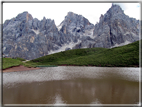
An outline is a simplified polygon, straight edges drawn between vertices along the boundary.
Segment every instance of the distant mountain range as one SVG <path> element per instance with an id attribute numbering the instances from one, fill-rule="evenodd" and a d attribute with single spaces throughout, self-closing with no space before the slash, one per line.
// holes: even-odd
<path id="1" fill-rule="evenodd" d="M 43 18 L 41 21 L 36 18 L 33 18 L 32 15 L 27 12 L 24 12 L 20 14 L 19 13 L 17 17 L 10 19 L 12 20 L 6 20 L 4 24 L 3 25 L 3 56 L 6 57 L 20 57 L 29 60 L 41 57 L 50 54 L 62 51 L 73 49 L 88 48 L 99 47 L 108 48 L 112 48 L 117 46 L 121 46 L 139 40 L 139 35 L 140 25 L 139 21 L 124 14 L 123 10 L 117 5 L 112 5 L 110 9 L 106 12 L 106 14 L 100 16 L 100 18 L 99 22 L 95 25 L 89 22 L 90 21 L 81 15 L 76 14 L 72 12 L 68 12 L 64 19 L 59 26 L 56 26 L 54 20 Z M 95 15 L 95 10 L 94 13 Z"/>

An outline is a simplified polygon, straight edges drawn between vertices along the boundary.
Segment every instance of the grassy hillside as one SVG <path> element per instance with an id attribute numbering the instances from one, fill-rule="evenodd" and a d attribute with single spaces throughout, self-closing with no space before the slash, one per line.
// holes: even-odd
<path id="1" fill-rule="evenodd" d="M 20 60 L 16 59 L 7 58 L 3 58 L 2 63 L 3 67 L 2 65 L 2 69 L 5 69 L 13 66 L 17 66 L 22 64 L 22 62 Z"/>
<path id="2" fill-rule="evenodd" d="M 32 60 L 29 62 L 27 62 L 27 64 L 38 65 L 73 65 L 84 66 L 82 65 L 89 66 L 139 66 L 139 41 L 123 46 L 110 49 L 101 48 L 97 48 L 79 49 L 71 50 L 57 53 L 50 55 L 49 55 Z"/>
<path id="3" fill-rule="evenodd" d="M 21 58 L 14 59 L 10 58 L 2 58 L 2 69 L 10 68 L 11 67 L 16 66 L 23 65 L 27 67 L 36 67 L 32 65 L 31 64 L 23 63 L 24 62 L 21 62 L 25 60 Z"/>

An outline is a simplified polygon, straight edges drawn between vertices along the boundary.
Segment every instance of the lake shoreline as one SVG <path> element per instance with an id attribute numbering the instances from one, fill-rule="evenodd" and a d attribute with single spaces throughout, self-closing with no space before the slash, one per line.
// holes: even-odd
<path id="1" fill-rule="evenodd" d="M 13 66 L 2 70 L 2 72 L 15 72 L 22 71 L 35 70 L 43 68 L 44 67 L 34 67 L 36 68 L 30 67 L 26 67 L 22 65 L 18 65 L 20 66 Z M 73 66 L 86 67 L 122 67 L 120 66 L 100 66 L 86 65 L 71 65 L 64 64 L 60 65 L 57 66 Z M 129 67 L 139 68 L 139 66 L 131 66 Z M 125 66 L 124 65 L 124 67 L 125 67 Z M 127 66 L 126 65 L 126 67 L 127 67 Z"/>
<path id="2" fill-rule="evenodd" d="M 99 66 L 93 65 L 70 65 L 66 64 L 62 64 L 57 66 L 79 66 L 92 67 L 137 67 L 138 69 L 139 65 L 135 65 L 127 66 L 119 66 L 109 65 L 105 66 L 100 64 Z"/>
<path id="3" fill-rule="evenodd" d="M 4 72 L 12 72 L 23 71 L 32 70 L 41 69 L 39 67 L 33 68 L 32 66 L 31 68 L 23 66 L 24 65 L 20 65 L 18 66 L 14 66 L 1 70 Z"/>

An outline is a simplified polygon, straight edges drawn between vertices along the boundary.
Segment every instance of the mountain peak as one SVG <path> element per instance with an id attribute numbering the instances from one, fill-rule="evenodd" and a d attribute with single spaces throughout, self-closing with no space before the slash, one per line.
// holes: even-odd
<path id="1" fill-rule="evenodd" d="M 71 18 L 73 18 L 80 17 L 80 18 L 84 16 L 80 15 L 79 15 L 75 13 L 70 11 L 70 12 L 67 13 L 66 17 Z"/>
<path id="2" fill-rule="evenodd" d="M 43 20 L 46 20 L 45 16 L 44 18 L 43 16 Z"/>
<path id="3" fill-rule="evenodd" d="M 120 6 L 115 4 L 112 4 L 111 8 L 108 10 L 111 12 L 117 14 L 115 13 L 119 13 L 123 14 L 124 12 Z"/>
<path id="4" fill-rule="evenodd" d="M 112 5 L 106 13 L 106 14 L 103 15 L 105 16 L 101 15 L 100 17 L 100 21 L 102 21 L 102 20 L 106 22 L 109 20 L 111 20 L 111 18 L 116 19 L 122 19 L 122 16 L 124 19 L 125 15 L 124 12 L 119 5 L 113 4 Z"/>
<path id="5" fill-rule="evenodd" d="M 82 32 L 84 32 L 84 29 L 89 29 L 93 28 L 94 25 L 90 23 L 88 19 L 87 19 L 81 15 L 75 14 L 77 13 L 69 12 L 68 12 L 66 16 L 65 17 L 65 18 L 62 22 L 58 27 L 60 30 L 66 29 L 68 32 L 72 32 L 76 33 L 77 31 L 77 33 Z"/>
<path id="6" fill-rule="evenodd" d="M 31 14 L 30 14 L 26 11 L 24 11 L 24 12 L 17 15 L 16 20 L 19 21 L 26 20 L 26 21 L 34 19 L 33 18 Z"/>
<path id="7" fill-rule="evenodd" d="M 74 15 L 74 13 L 70 11 L 69 13 L 68 11 L 68 15 Z"/>

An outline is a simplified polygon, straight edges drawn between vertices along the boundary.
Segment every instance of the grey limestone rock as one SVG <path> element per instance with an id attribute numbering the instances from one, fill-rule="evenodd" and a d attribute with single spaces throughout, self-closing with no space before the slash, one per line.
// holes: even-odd
<path id="1" fill-rule="evenodd" d="M 89 37 L 94 35 L 93 34 L 94 25 L 89 22 L 88 19 L 87 19 L 81 15 L 76 14 L 72 12 L 68 12 L 67 16 L 65 16 L 65 18 L 58 27 L 59 28 L 60 28 L 59 30 L 65 34 L 71 34 L 72 36 L 71 40 L 75 43 L 79 43 L 80 44 L 79 40 L 80 42 L 81 40 L 83 45 L 80 46 L 82 47 L 77 47 L 81 45 L 79 45 L 75 44 L 77 45 L 71 48 L 74 49 L 86 47 L 85 45 L 88 45 L 90 41 L 91 42 L 92 42 L 91 38 Z M 86 43 L 88 44 L 85 44 Z"/>
<path id="2" fill-rule="evenodd" d="M 31 15 L 27 12 L 24 12 L 20 14 L 17 17 L 10 20 L 5 21 L 3 28 L 3 54 L 4 56 L 13 57 L 19 57 L 30 60 L 33 59 L 46 55 L 47 55 L 50 50 L 57 50 L 61 45 L 62 44 L 60 40 L 63 40 L 63 44 L 65 40 L 64 39 L 65 35 L 62 34 L 62 32 L 59 33 L 57 28 L 54 22 L 54 20 L 42 18 L 44 19 L 40 21 L 37 19 L 33 19 Z"/>
<path id="3" fill-rule="evenodd" d="M 112 6 L 107 12 L 105 15 L 101 15 L 99 23 L 96 24 L 94 30 L 94 36 L 96 36 L 95 40 L 94 47 L 101 47 L 108 48 L 113 47 L 117 44 L 118 45 L 122 43 L 130 43 L 139 40 L 139 30 L 140 26 L 139 25 L 139 21 L 133 18 L 129 18 L 128 16 L 124 14 L 123 10 L 117 5 L 112 5 Z"/>
<path id="4" fill-rule="evenodd" d="M 72 12 L 68 12 L 67 16 L 65 18 L 59 26 L 60 27 L 61 27 L 60 31 L 64 32 L 66 34 L 68 32 L 74 35 L 79 34 L 81 34 L 85 32 L 85 30 L 88 30 L 93 29 L 94 25 L 89 22 L 88 19 L 85 18 L 81 15 L 76 14 Z"/>

